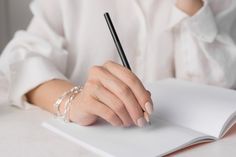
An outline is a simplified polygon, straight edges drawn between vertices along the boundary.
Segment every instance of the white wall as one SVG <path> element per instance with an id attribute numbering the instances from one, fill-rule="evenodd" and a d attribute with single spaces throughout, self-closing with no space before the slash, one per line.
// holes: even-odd
<path id="1" fill-rule="evenodd" d="M 13 36 L 16 31 L 21 29 L 25 29 L 29 23 L 29 22 L 31 18 L 31 14 L 29 8 L 29 2 L 30 4 L 31 0 L 0 0 L 0 51 L 4 48 L 7 43 Z"/>
<path id="2" fill-rule="evenodd" d="M 29 23 L 29 22 L 31 18 L 31 13 L 29 9 L 29 3 L 32 1 L 30 0 L 6 0 L 8 1 L 9 11 L 9 21 L 10 33 L 10 37 L 12 37 L 14 35 L 15 31 L 21 29 L 25 29 Z"/>

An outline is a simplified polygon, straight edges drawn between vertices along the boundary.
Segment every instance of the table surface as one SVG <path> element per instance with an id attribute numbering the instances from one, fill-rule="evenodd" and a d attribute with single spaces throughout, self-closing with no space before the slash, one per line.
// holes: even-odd
<path id="1" fill-rule="evenodd" d="M 33 107 L 27 110 L 21 110 L 17 108 L 7 105 L 0 105 L 0 156 L 3 157 L 63 157 L 67 156 L 74 157 L 97 157 L 98 155 L 93 153 L 78 145 L 46 129 L 41 126 L 42 122 L 43 122 L 53 117 L 51 114 L 36 107 Z M 220 156 L 235 157 L 236 155 L 236 126 L 230 130 L 230 132 L 224 138 L 215 142 L 200 145 L 180 151 L 169 156 L 186 157 L 190 156 L 192 157 L 207 156 L 222 157 Z"/>

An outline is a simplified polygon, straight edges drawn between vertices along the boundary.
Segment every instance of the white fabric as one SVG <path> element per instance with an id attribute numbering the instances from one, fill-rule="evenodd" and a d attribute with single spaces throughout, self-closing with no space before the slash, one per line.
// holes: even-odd
<path id="1" fill-rule="evenodd" d="M 190 17 L 175 6 L 174 0 L 114 0 L 110 1 L 102 0 L 78 0 L 74 1 L 62 0 L 37 0 L 32 3 L 31 7 L 34 17 L 27 30 L 18 32 L 5 50 L 0 61 L 0 68 L 5 74 L 10 85 L 10 99 L 12 103 L 22 107 L 25 102 L 24 94 L 44 82 L 53 79 L 68 79 L 74 83 L 82 85 L 85 81 L 89 68 L 94 65 L 100 65 L 109 60 L 120 62 L 116 49 L 103 16 L 104 12 L 109 12 L 113 20 L 121 41 L 131 65 L 133 72 L 137 74 L 141 80 L 150 82 L 166 78 L 173 77 L 231 88 L 236 87 L 236 49 L 235 45 L 236 35 L 236 25 L 235 21 L 236 9 L 236 1 L 228 0 L 213 0 L 205 1 L 204 5 L 194 16 Z"/>

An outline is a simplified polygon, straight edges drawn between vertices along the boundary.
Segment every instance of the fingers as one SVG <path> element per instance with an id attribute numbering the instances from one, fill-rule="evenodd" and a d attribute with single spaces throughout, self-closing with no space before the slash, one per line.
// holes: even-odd
<path id="1" fill-rule="evenodd" d="M 98 101 L 95 100 L 93 101 L 92 102 L 93 107 L 91 107 L 90 112 L 90 113 L 100 117 L 107 121 L 109 123 L 113 125 L 114 126 L 122 126 L 123 124 L 121 120 L 114 111 L 110 109 L 110 108 L 103 104 Z"/>
<path id="2" fill-rule="evenodd" d="M 92 73 L 88 79 L 100 81 L 102 85 L 112 93 L 118 97 L 122 102 L 125 106 L 128 112 L 134 123 L 140 127 L 143 127 L 147 122 L 144 117 L 144 114 L 140 105 L 132 91 L 128 86 L 104 68 L 95 66 L 91 69 L 91 73 Z"/>
<path id="3" fill-rule="evenodd" d="M 90 89 L 94 89 L 94 92 L 93 90 L 92 94 L 94 97 L 94 99 L 96 99 L 107 106 L 115 112 L 122 121 L 123 125 L 126 127 L 130 126 L 133 122 L 125 106 L 121 100 L 112 93 L 109 91 L 104 87 L 100 84 L 93 84 L 90 86 L 94 86 L 94 87 Z"/>
<path id="4" fill-rule="evenodd" d="M 111 73 L 123 82 L 127 84 L 127 85 L 131 90 L 134 94 L 137 99 L 138 102 L 141 106 L 144 111 L 148 112 L 148 114 L 152 114 L 153 110 L 153 104 L 151 98 L 151 93 L 145 89 L 145 88 L 141 82 L 136 75 L 129 70 L 120 65 L 115 63 L 111 61 L 109 61 L 104 64 L 104 67 Z"/>

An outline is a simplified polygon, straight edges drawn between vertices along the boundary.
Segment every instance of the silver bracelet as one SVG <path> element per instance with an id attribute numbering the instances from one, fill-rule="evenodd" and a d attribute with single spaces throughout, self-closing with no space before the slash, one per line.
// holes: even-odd
<path id="1" fill-rule="evenodd" d="M 65 107 L 63 108 L 65 108 L 62 118 L 64 121 L 65 122 L 70 122 L 70 116 L 69 115 L 71 107 L 72 102 L 80 91 L 79 90 L 75 90 L 70 96 L 67 100 L 65 104 Z"/>
<path id="2" fill-rule="evenodd" d="M 69 102 L 70 104 L 71 102 L 74 98 L 76 95 L 77 94 L 82 91 L 82 87 L 78 87 L 76 86 L 71 89 L 62 94 L 53 105 L 56 111 L 56 112 L 55 116 L 58 117 L 65 119 L 65 115 L 68 113 L 68 109 L 65 109 L 69 107 L 67 107 Z M 67 99 L 66 103 L 64 112 L 61 112 L 60 109 L 62 102 L 66 97 L 68 97 L 69 95 L 69 99 Z M 71 97 L 73 94 L 74 96 L 72 98 Z M 66 112 L 65 114 L 65 110 L 67 110 Z M 70 99 L 71 99 L 72 99 L 71 101 Z"/>
<path id="3" fill-rule="evenodd" d="M 62 113 L 60 111 L 60 107 L 62 102 L 65 98 L 66 97 L 72 92 L 75 90 L 76 90 L 77 87 L 73 87 L 73 88 L 63 93 L 63 95 L 61 95 L 53 105 L 56 111 L 56 116 L 62 116 Z"/>

